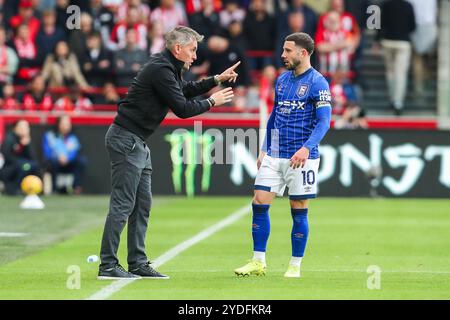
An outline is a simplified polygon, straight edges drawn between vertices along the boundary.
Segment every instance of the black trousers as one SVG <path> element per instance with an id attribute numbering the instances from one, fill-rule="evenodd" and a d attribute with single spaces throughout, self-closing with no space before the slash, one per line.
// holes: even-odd
<path id="1" fill-rule="evenodd" d="M 128 220 L 128 268 L 136 268 L 148 261 L 145 251 L 145 240 L 152 201 L 151 188 L 151 175 L 152 171 L 150 150 L 144 141 L 129 131 L 113 123 L 108 130 L 105 139 L 105 144 L 109 155 L 111 166 L 111 180 L 112 186 L 109 209 L 104 228 L 100 254 L 101 260 L 100 269 L 106 269 L 119 263 L 117 255 L 121 234 Z"/>

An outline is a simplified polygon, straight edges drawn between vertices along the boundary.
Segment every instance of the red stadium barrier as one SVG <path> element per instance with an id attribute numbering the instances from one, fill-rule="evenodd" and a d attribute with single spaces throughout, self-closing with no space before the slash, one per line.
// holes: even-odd
<path id="1" fill-rule="evenodd" d="M 68 87 L 54 87 L 52 88 L 48 88 L 47 91 L 52 94 L 62 94 L 69 93 L 69 90 L 70 91 Z M 101 87 L 92 87 L 89 89 L 84 89 L 80 90 L 84 93 L 89 94 L 99 94 L 97 95 L 103 94 L 103 88 Z M 128 89 L 127 87 L 116 87 L 115 89 L 119 95 L 124 95 L 127 93 Z M 27 90 L 27 86 L 14 86 L 14 89 L 16 93 L 21 93 L 26 91 Z"/>
<path id="2" fill-rule="evenodd" d="M 230 126 L 235 127 L 259 127 L 259 117 L 258 113 L 246 114 L 245 119 L 243 114 L 237 115 L 231 114 L 215 114 L 213 113 L 202 115 L 187 119 L 180 119 L 170 112 L 166 119 L 162 122 L 162 126 L 193 126 L 196 121 L 201 121 L 203 126 L 216 127 L 226 127 Z M 436 119 L 393 118 L 369 118 L 367 122 L 370 129 L 403 129 L 426 130 L 438 130 L 438 124 Z M 20 119 L 25 119 L 32 124 L 55 124 L 58 117 L 65 113 L 57 112 L 40 113 L 38 112 L 0 112 L 0 119 L 3 118 L 4 124 L 11 124 Z M 73 113 L 71 116 L 73 124 L 78 125 L 107 125 L 113 122 L 115 114 L 111 112 L 105 113 L 89 112 L 91 113 Z M 331 125 L 335 125 L 333 119 Z"/>

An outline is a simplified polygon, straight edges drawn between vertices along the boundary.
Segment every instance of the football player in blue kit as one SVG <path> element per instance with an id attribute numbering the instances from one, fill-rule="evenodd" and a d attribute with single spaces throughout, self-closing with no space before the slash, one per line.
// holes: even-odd
<path id="1" fill-rule="evenodd" d="M 331 97 L 328 83 L 324 77 L 311 66 L 310 59 L 314 49 L 314 41 L 307 33 L 295 33 L 286 37 L 281 57 L 287 70 L 278 77 L 275 86 L 275 100 L 274 107 L 267 124 L 267 131 L 263 147 L 257 161 L 258 171 L 254 187 L 252 232 L 254 256 L 249 263 L 234 271 L 238 276 L 257 275 L 264 275 L 266 271 L 266 261 L 265 256 L 270 230 L 269 208 L 276 195 L 282 196 L 287 185 L 290 202 L 293 225 L 291 234 L 292 256 L 285 277 L 300 277 L 300 266 L 305 250 L 309 232 L 308 219 L 308 200 L 317 197 L 318 170 L 320 160 L 318 146 L 330 127 L 331 113 Z"/>

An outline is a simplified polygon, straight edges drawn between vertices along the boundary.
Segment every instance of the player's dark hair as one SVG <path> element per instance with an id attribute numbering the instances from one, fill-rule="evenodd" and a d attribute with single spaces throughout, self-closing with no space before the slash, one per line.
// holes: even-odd
<path id="1" fill-rule="evenodd" d="M 285 41 L 292 41 L 296 44 L 295 45 L 305 49 L 308 53 L 310 56 L 314 52 L 314 48 L 315 44 L 313 39 L 306 33 L 300 32 L 296 33 L 295 33 L 288 35 L 285 39 Z"/>

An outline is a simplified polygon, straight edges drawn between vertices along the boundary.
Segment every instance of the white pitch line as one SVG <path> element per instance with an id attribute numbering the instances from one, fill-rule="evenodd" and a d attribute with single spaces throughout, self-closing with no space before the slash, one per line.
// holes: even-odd
<path id="1" fill-rule="evenodd" d="M 251 205 L 246 205 L 231 214 L 226 218 L 211 226 L 192 237 L 179 244 L 152 261 L 152 266 L 156 268 L 171 260 L 182 252 L 224 228 L 235 222 L 251 211 Z M 87 300 L 103 300 L 107 299 L 124 287 L 139 279 L 125 279 L 121 280 L 117 280 L 87 298 Z"/>
<path id="2" fill-rule="evenodd" d="M 27 235 L 26 233 L 18 233 L 4 232 L 0 232 L 0 237 L 12 238 L 15 237 L 23 237 Z"/>

